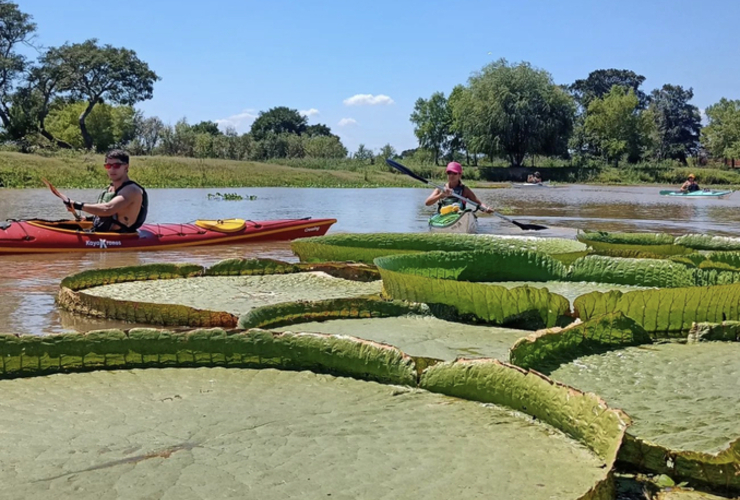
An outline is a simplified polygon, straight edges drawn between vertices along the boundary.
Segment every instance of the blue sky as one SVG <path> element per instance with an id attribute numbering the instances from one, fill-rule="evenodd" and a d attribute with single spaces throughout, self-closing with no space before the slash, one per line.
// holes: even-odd
<path id="1" fill-rule="evenodd" d="M 258 112 L 283 105 L 307 113 L 309 124 L 326 123 L 352 153 L 361 143 L 375 152 L 388 142 L 399 151 L 418 145 L 409 119 L 415 100 L 441 90 L 446 96 L 455 85 L 464 84 L 472 73 L 503 56 L 511 62 L 526 61 L 549 72 L 557 84 L 568 84 L 598 69 L 629 69 L 646 77 L 643 89 L 646 93 L 667 83 L 694 88 L 694 104 L 702 109 L 724 97 L 740 100 L 740 2 L 728 0 L 557 1 L 517 0 L 502 1 L 378 0 L 371 2 L 328 0 L 209 0 L 116 0 L 17 0 L 22 11 L 31 14 L 38 26 L 36 44 L 51 46 L 97 38 L 102 43 L 133 49 L 162 79 L 155 84 L 154 99 L 136 105 L 147 116 L 157 116 L 171 125 L 184 116 L 191 125 L 205 119 L 233 125 L 240 132 L 247 132 Z"/>

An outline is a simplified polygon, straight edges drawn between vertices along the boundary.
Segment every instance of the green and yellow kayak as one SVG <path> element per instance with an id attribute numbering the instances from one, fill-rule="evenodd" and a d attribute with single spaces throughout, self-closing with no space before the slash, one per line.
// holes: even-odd
<path id="1" fill-rule="evenodd" d="M 466 210 L 462 211 L 454 211 L 444 214 L 438 213 L 429 218 L 429 227 L 431 232 L 463 233 L 472 234 L 477 233 L 477 218 L 471 210 Z"/>

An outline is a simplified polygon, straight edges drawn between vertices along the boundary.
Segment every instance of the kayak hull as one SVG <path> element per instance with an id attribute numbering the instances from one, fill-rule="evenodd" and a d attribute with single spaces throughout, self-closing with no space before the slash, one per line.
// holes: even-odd
<path id="1" fill-rule="evenodd" d="M 672 190 L 661 190 L 659 195 L 665 196 L 695 198 L 723 198 L 728 196 L 734 192 L 731 190 L 702 190 L 690 192 L 684 192 Z"/>
<path id="2" fill-rule="evenodd" d="M 547 188 L 551 187 L 550 185 L 550 181 L 544 181 L 540 183 L 513 183 L 510 185 L 514 188 L 518 188 L 539 187 L 543 187 Z"/>
<path id="3" fill-rule="evenodd" d="M 476 234 L 478 229 L 477 218 L 472 211 L 465 211 L 461 212 L 453 212 L 445 215 L 437 214 L 431 217 L 429 221 L 429 227 L 431 232 L 453 233 L 466 234 Z"/>
<path id="4" fill-rule="evenodd" d="M 0 254 L 50 253 L 104 251 L 147 251 L 162 250 L 194 246 L 289 240 L 305 237 L 324 235 L 337 219 L 313 219 L 308 218 L 265 221 L 247 221 L 240 231 L 220 231 L 208 229 L 189 223 L 144 224 L 136 233 L 98 233 L 85 230 L 86 222 L 78 223 L 72 220 L 58 221 L 49 221 L 40 219 L 8 221 L 0 225 Z"/>

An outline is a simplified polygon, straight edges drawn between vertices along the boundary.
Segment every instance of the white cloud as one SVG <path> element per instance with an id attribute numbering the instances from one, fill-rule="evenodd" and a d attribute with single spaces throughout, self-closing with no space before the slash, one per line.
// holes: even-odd
<path id="1" fill-rule="evenodd" d="M 298 111 L 300 114 L 308 118 L 313 116 L 320 115 L 319 110 L 318 110 L 314 108 L 310 108 L 312 109 Z"/>
<path id="2" fill-rule="evenodd" d="M 338 126 L 343 127 L 349 126 L 358 124 L 356 120 L 352 118 L 343 118 L 338 122 Z"/>
<path id="3" fill-rule="evenodd" d="M 227 127 L 232 127 L 240 133 L 244 133 L 249 132 L 252 122 L 258 117 L 258 113 L 254 110 L 248 109 L 240 113 L 221 119 L 216 119 L 215 123 L 219 125 L 219 128 L 225 131 Z"/>
<path id="4" fill-rule="evenodd" d="M 700 117 L 700 121 L 702 125 L 702 126 L 706 126 L 709 124 L 709 120 L 707 115 L 706 114 L 706 108 L 699 108 Z"/>
<path id="5" fill-rule="evenodd" d="M 394 104 L 394 101 L 389 96 L 381 94 L 375 96 L 371 94 L 357 94 L 353 96 L 344 100 L 343 103 L 348 106 L 365 105 L 387 105 Z"/>

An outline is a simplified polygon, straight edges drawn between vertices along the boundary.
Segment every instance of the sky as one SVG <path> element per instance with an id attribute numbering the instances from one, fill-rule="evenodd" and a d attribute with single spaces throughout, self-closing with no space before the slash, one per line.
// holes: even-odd
<path id="1" fill-rule="evenodd" d="M 157 116 L 170 125 L 185 117 L 191 125 L 207 119 L 246 133 L 259 113 L 283 105 L 305 114 L 309 124 L 326 123 L 352 153 L 362 144 L 375 152 L 388 143 L 399 152 L 418 146 L 410 118 L 416 100 L 441 91 L 447 96 L 455 85 L 466 84 L 470 76 L 501 57 L 512 63 L 527 62 L 550 73 L 555 84 L 569 84 L 599 69 L 628 69 L 647 77 L 641 89 L 647 93 L 668 83 L 694 89 L 693 104 L 703 110 L 723 97 L 740 100 L 740 3 L 736 0 L 629 0 L 609 1 L 577 0 L 444 0 L 290 0 L 123 0 L 13 0 L 38 23 L 35 45 L 49 47 L 96 38 L 100 43 L 134 50 L 159 76 L 152 99 L 135 105 L 146 117 Z"/>

